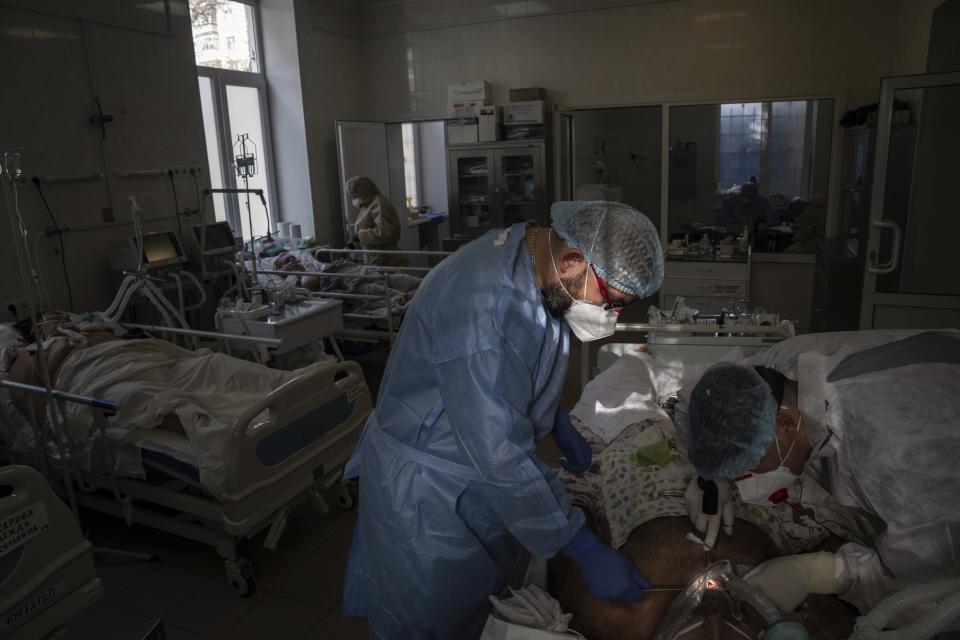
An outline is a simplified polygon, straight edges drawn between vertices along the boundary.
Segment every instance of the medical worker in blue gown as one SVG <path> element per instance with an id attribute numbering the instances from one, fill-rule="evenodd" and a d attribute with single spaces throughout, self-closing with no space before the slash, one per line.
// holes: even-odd
<path id="1" fill-rule="evenodd" d="M 346 477 L 359 477 L 360 501 L 345 585 L 345 614 L 368 618 L 371 639 L 477 638 L 489 609 L 488 596 L 502 590 L 512 573 L 521 548 L 546 559 L 561 551 L 577 563 L 595 597 L 627 601 L 641 599 L 648 584 L 628 559 L 600 542 L 584 525 L 584 513 L 570 503 L 560 479 L 535 455 L 536 442 L 551 432 L 569 467 L 583 470 L 589 463 L 589 448 L 558 408 L 569 352 L 568 326 L 583 341 L 611 335 L 621 306 L 657 292 L 663 277 L 663 256 L 656 229 L 646 217 L 629 206 L 611 202 L 559 202 L 551 207 L 552 228 L 534 228 L 521 224 L 489 232 L 448 257 L 425 278 L 409 308 L 387 364 L 376 408 L 346 469 Z"/>

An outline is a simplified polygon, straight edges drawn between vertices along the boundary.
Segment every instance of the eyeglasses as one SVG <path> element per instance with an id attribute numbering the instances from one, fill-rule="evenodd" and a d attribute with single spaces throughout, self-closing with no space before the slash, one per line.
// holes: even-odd
<path id="1" fill-rule="evenodd" d="M 600 293 L 605 303 L 603 306 L 604 310 L 618 310 L 623 308 L 627 304 L 622 300 L 618 300 L 614 299 L 610 296 L 606 285 L 597 273 L 593 265 L 589 265 L 597 281 Z"/>

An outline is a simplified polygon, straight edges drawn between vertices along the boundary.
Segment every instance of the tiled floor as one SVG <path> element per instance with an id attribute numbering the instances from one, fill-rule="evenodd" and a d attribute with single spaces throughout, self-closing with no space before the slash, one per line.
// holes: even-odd
<path id="1" fill-rule="evenodd" d="M 226 584 L 222 561 L 211 547 L 135 525 L 129 530 L 121 520 L 97 514 L 84 514 L 84 523 L 95 545 L 159 555 L 159 562 L 99 563 L 96 571 L 104 584 L 104 596 L 98 604 L 68 626 L 67 640 L 139 640 L 155 619 L 161 618 L 168 640 L 257 640 L 350 640 L 368 637 L 365 621 L 342 616 L 342 587 L 355 513 L 334 510 L 324 517 L 307 503 L 292 514 L 276 552 L 262 547 L 262 536 L 252 541 L 242 552 L 255 565 L 256 589 L 248 598 L 235 595 Z"/>

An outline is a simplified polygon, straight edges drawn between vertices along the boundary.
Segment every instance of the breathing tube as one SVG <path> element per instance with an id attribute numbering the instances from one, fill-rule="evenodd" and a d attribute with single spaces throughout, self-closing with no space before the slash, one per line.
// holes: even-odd
<path id="1" fill-rule="evenodd" d="M 857 619 L 854 630 L 850 640 L 920 640 L 931 637 L 960 616 L 960 579 L 950 579 L 909 587 L 886 598 L 867 614 Z M 941 602 L 914 622 L 898 629 L 883 631 L 888 622 L 899 614 L 936 601 Z"/>

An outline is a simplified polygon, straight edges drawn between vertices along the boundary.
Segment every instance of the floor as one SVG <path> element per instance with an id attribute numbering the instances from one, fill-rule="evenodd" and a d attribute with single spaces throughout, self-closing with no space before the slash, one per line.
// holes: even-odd
<path id="1" fill-rule="evenodd" d="M 162 619 L 167 640 L 261 639 L 280 640 L 367 639 L 366 622 L 342 615 L 342 587 L 355 513 L 335 510 L 323 517 L 311 504 L 305 504 L 292 514 L 276 552 L 262 547 L 263 536 L 250 541 L 242 552 L 255 564 L 256 590 L 248 597 L 240 597 L 230 590 L 224 576 L 223 563 L 212 547 L 135 525 L 129 530 L 120 519 L 85 512 L 82 523 L 96 546 L 159 555 L 159 562 L 117 563 L 98 563 L 97 572 L 105 587 L 102 601 L 68 627 L 67 640 L 138 640 L 157 618 Z"/>
<path id="2" fill-rule="evenodd" d="M 345 567 L 356 512 L 336 510 L 324 517 L 310 504 L 305 503 L 291 515 L 277 551 L 271 552 L 262 546 L 263 536 L 248 542 L 242 552 L 255 565 L 256 589 L 249 597 L 239 597 L 229 589 L 224 575 L 223 562 L 212 547 L 136 525 L 128 529 L 121 519 L 84 511 L 82 526 L 96 546 L 157 555 L 159 562 L 118 563 L 98 562 L 97 573 L 104 585 L 104 595 L 100 602 L 68 625 L 67 640 L 139 640 L 157 619 L 161 619 L 168 640 L 251 640 L 263 638 L 275 640 L 367 639 L 366 621 L 342 616 L 342 590 Z M 376 397 L 388 354 L 384 349 L 371 349 L 351 356 L 361 364 L 372 394 Z M 561 405 L 570 409 L 579 394 L 578 373 L 579 349 L 573 349 Z M 551 438 L 543 439 L 536 454 L 554 467 L 560 455 Z"/>

